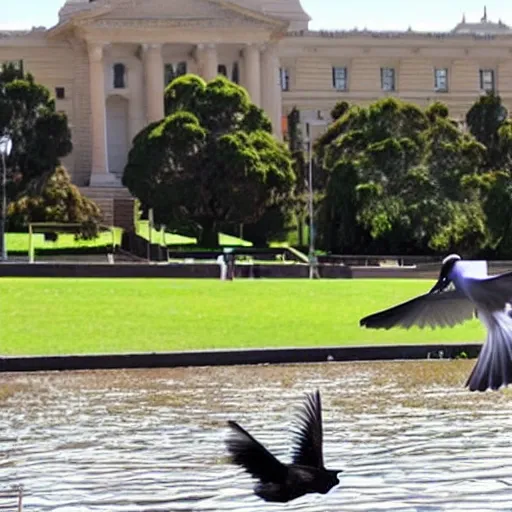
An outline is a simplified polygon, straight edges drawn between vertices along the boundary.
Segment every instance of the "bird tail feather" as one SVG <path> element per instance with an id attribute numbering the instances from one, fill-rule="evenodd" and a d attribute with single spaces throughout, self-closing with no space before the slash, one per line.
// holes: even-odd
<path id="1" fill-rule="evenodd" d="M 480 317 L 487 328 L 487 337 L 476 363 L 466 383 L 470 391 L 484 391 L 490 388 L 494 390 L 512 383 L 512 318 L 504 311 L 500 311 L 485 315 L 480 312 Z"/>

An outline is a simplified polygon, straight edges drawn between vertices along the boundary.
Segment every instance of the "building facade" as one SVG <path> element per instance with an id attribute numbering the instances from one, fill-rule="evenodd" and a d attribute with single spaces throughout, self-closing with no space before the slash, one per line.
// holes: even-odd
<path id="1" fill-rule="evenodd" d="M 447 104 L 453 117 L 461 119 L 480 94 L 493 90 L 500 94 L 506 106 L 512 110 L 512 29 L 503 23 L 488 21 L 486 12 L 478 24 L 462 21 L 447 33 L 393 32 L 374 32 L 363 30 L 333 32 L 308 30 L 309 17 L 297 0 L 67 0 L 59 12 L 59 23 L 52 28 L 36 27 L 29 31 L 0 32 L 0 62 L 17 62 L 54 93 L 58 109 L 67 113 L 72 131 L 74 151 L 64 162 L 76 184 L 100 204 L 108 221 L 112 220 L 114 199 L 128 196 L 120 181 L 132 139 L 146 124 L 163 117 L 163 93 L 166 84 L 176 76 L 189 72 L 196 73 L 208 80 L 222 74 L 246 87 L 254 103 L 265 109 L 273 123 L 276 137 L 282 138 L 286 116 L 293 107 L 299 108 L 303 122 L 329 118 L 329 112 L 337 101 L 344 99 L 350 103 L 367 104 L 381 97 L 396 96 L 423 106 L 439 99 Z M 322 130 L 318 121 L 312 132 Z"/>

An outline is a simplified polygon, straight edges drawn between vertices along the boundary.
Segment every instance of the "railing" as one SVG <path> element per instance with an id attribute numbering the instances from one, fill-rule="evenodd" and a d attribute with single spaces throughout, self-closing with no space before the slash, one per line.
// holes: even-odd
<path id="1" fill-rule="evenodd" d="M 23 486 L 19 485 L 8 489 L 0 489 L 0 511 L 11 512 L 23 512 Z"/>

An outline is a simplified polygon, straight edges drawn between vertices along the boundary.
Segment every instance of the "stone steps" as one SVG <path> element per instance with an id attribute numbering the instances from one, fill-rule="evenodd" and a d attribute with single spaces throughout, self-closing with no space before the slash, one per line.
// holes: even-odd
<path id="1" fill-rule="evenodd" d="M 133 211 L 134 199 L 126 188 L 122 187 L 81 187 L 80 192 L 87 197 L 96 203 L 101 210 L 103 223 L 109 226 L 114 226 L 121 227 L 128 230 L 133 229 L 134 221 Z"/>

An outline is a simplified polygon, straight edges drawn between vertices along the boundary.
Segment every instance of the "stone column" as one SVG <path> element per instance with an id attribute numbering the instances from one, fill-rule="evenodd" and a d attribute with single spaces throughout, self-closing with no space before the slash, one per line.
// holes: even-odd
<path id="1" fill-rule="evenodd" d="M 261 93 L 262 87 L 260 52 L 258 45 L 250 44 L 243 50 L 244 64 L 244 85 L 248 92 L 253 103 L 258 106 L 261 106 Z"/>
<path id="2" fill-rule="evenodd" d="M 105 77 L 103 54 L 104 43 L 98 43 L 88 42 L 87 46 L 88 50 L 89 64 L 91 123 L 92 156 L 90 186 L 104 185 L 115 178 L 109 174 L 108 165 L 107 143 L 106 112 Z"/>
<path id="3" fill-rule="evenodd" d="M 198 47 L 201 53 L 202 69 L 202 73 L 203 77 L 207 82 L 215 79 L 218 75 L 218 58 L 217 49 L 215 44 L 200 44 Z"/>
<path id="4" fill-rule="evenodd" d="M 162 44 L 143 44 L 144 54 L 144 64 L 146 88 L 146 103 L 148 123 L 159 121 L 164 118 L 164 91 L 165 87 L 164 80 L 164 68 L 162 54 Z"/>
<path id="5" fill-rule="evenodd" d="M 279 61 L 277 45 L 273 44 L 268 44 L 262 53 L 261 62 L 262 60 L 261 89 L 262 107 L 270 117 L 273 127 L 274 134 L 278 139 L 282 140 L 282 128 L 281 124 L 282 114 L 282 93 L 279 81 Z"/>

